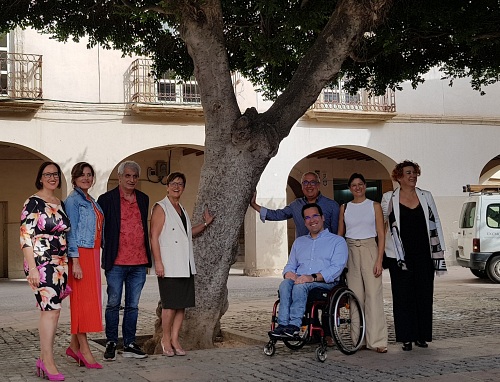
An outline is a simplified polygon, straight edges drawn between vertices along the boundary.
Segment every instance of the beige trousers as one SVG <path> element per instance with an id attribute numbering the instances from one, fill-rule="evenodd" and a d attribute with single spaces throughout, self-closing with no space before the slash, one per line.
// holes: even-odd
<path id="1" fill-rule="evenodd" d="M 375 278 L 373 271 L 378 255 L 377 245 L 374 238 L 358 240 L 346 238 L 349 252 L 347 267 L 348 265 L 347 281 L 349 289 L 353 291 L 360 301 L 365 313 L 366 329 L 366 334 L 365 339 L 367 349 L 373 349 L 387 347 L 388 335 L 384 309 L 382 280 L 382 276 Z"/>

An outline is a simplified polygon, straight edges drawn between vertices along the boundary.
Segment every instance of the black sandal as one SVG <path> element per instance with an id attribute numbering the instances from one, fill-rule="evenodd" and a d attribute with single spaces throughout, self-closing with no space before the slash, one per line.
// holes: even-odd
<path id="1" fill-rule="evenodd" d="M 402 347 L 403 351 L 411 351 L 412 349 L 412 343 L 410 342 L 404 342 Z"/>
<path id="2" fill-rule="evenodd" d="M 415 341 L 415 345 L 422 348 L 427 348 L 428 346 L 429 345 L 425 342 L 427 341 Z"/>

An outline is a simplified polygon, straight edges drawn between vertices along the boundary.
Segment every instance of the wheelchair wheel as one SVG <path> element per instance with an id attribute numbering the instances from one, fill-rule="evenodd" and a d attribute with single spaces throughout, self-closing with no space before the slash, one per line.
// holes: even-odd
<path id="1" fill-rule="evenodd" d="M 352 291 L 347 288 L 341 288 L 333 296 L 330 302 L 329 311 L 329 320 L 330 330 L 337 346 L 342 353 L 349 355 L 354 354 L 360 347 L 365 335 L 365 320 L 363 311 L 358 299 Z"/>
<path id="2" fill-rule="evenodd" d="M 275 353 L 276 347 L 275 349 L 275 344 L 271 341 L 264 346 L 264 347 L 263 351 L 265 355 L 269 356 L 273 356 Z"/>
<path id="3" fill-rule="evenodd" d="M 325 361 L 327 357 L 327 352 L 326 347 L 319 346 L 316 350 L 315 352 L 316 356 L 316 359 L 321 362 L 325 362 Z"/>
<path id="4" fill-rule="evenodd" d="M 309 338 L 309 326 L 307 326 L 307 329 L 303 332 L 301 332 L 300 337 L 297 337 L 289 340 L 287 339 L 283 339 L 283 341 L 286 346 L 287 347 L 292 350 L 298 350 L 304 347 L 304 345 L 308 342 Z"/>

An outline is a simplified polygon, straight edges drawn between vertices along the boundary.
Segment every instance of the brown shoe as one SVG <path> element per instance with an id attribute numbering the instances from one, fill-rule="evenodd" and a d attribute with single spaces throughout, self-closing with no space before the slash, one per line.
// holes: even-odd
<path id="1" fill-rule="evenodd" d="M 335 345 L 333 338 L 330 336 L 326 336 L 325 338 L 327 346 L 330 347 L 336 346 Z"/>

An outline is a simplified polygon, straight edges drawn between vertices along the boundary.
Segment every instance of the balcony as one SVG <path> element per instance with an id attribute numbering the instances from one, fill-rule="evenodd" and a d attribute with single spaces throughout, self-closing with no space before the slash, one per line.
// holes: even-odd
<path id="1" fill-rule="evenodd" d="M 38 109 L 42 104 L 42 56 L 34 54 L 9 53 L 2 51 L 0 54 L 0 106 L 3 111 L 32 111 Z"/>
<path id="2" fill-rule="evenodd" d="M 155 78 L 152 73 L 152 60 L 148 59 L 137 59 L 132 64 L 127 75 L 129 79 L 126 90 L 126 96 L 132 110 L 137 114 L 160 115 L 164 116 L 166 114 L 178 117 L 202 117 L 203 113 L 199 88 L 197 83 L 194 79 L 189 81 L 183 81 L 168 73 L 159 78 Z"/>
<path id="3" fill-rule="evenodd" d="M 183 81 L 168 73 L 157 79 L 152 75 L 152 59 L 137 59 L 132 63 L 127 74 L 126 98 L 135 114 L 152 115 L 170 115 L 178 117 L 203 117 L 199 87 L 195 79 L 188 81 Z M 324 89 L 316 101 L 305 114 L 305 117 L 324 121 L 375 122 L 383 121 L 393 118 L 396 114 L 395 93 L 389 88 L 384 96 L 370 96 L 367 91 L 362 90 L 353 95 L 342 89 L 343 81 L 339 81 L 338 86 Z M 234 73 L 232 77 L 234 88 L 240 82 L 238 73 Z"/>
<path id="4" fill-rule="evenodd" d="M 342 81 L 339 81 L 339 85 L 331 88 L 325 88 L 321 93 L 317 100 L 306 113 L 306 116 L 313 119 L 331 121 L 370 122 L 384 121 L 393 118 L 396 114 L 395 95 L 394 91 L 388 89 L 384 95 L 380 96 L 371 96 L 366 90 L 361 90 L 353 95 L 342 89 Z"/>

